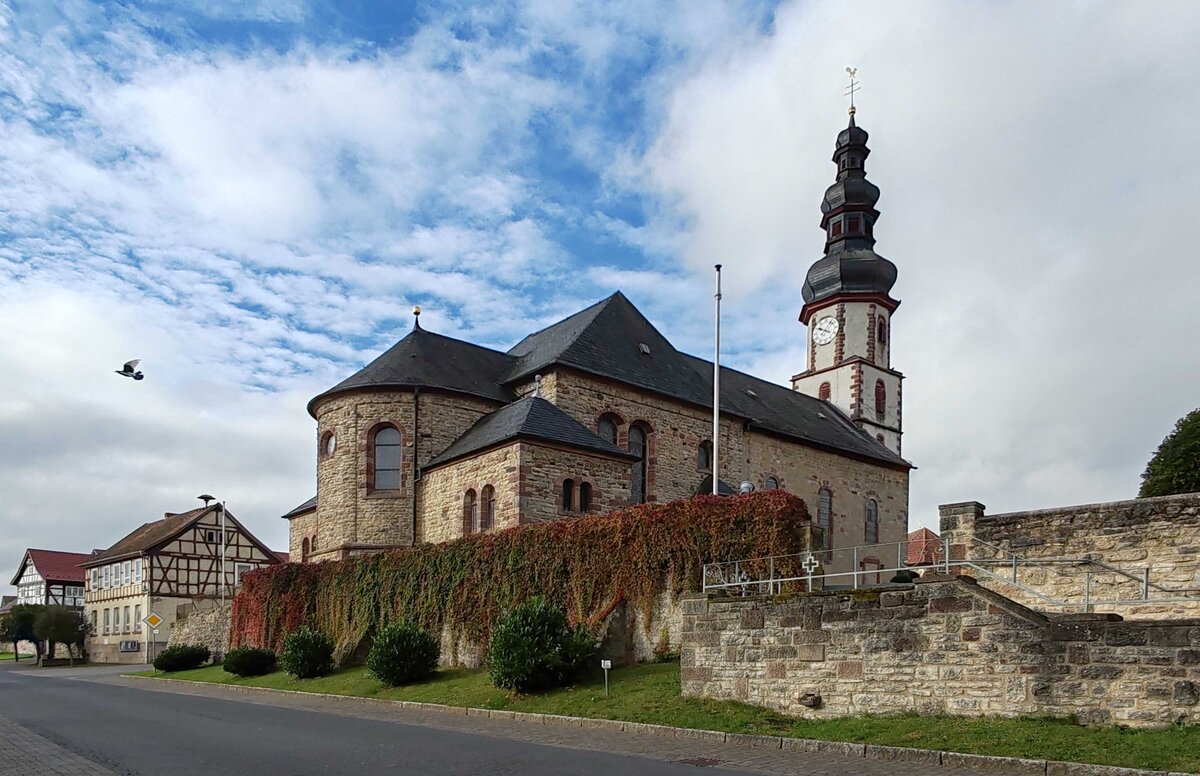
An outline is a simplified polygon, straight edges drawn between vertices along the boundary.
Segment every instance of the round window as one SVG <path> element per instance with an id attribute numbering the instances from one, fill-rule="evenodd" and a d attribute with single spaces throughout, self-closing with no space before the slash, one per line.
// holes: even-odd
<path id="1" fill-rule="evenodd" d="M 330 433 L 326 435 L 324 447 L 324 452 L 327 457 L 334 455 L 336 448 L 336 438 L 334 434 Z"/>

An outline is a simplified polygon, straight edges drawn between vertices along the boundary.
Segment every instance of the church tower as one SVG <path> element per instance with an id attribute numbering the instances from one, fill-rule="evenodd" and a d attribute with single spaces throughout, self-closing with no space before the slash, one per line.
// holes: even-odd
<path id="1" fill-rule="evenodd" d="M 897 267 L 874 251 L 874 226 L 880 214 L 875 208 L 880 192 L 865 176 L 868 132 L 856 126 L 853 106 L 848 127 L 838 135 L 833 160 L 837 168 L 837 178 L 824 194 L 821 225 L 826 235 L 824 256 L 809 268 L 802 291 L 804 303 L 799 320 L 808 327 L 808 369 L 792 377 L 792 389 L 829 401 L 848 414 L 855 424 L 897 454 L 901 453 L 901 373 L 890 367 L 891 318 L 900 302 L 889 295 L 897 277 Z"/>

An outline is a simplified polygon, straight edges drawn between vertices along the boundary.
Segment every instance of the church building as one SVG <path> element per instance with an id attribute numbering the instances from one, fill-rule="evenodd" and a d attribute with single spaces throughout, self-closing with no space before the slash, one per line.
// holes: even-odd
<path id="1" fill-rule="evenodd" d="M 410 333 L 363 369 L 311 400 L 307 408 L 316 422 L 318 495 L 289 512 L 291 558 L 318 561 L 432 542 L 539 521 L 582 518 L 634 504 L 662 502 L 711 492 L 713 363 L 678 351 L 619 291 L 501 352 L 422 329 L 418 317 Z M 808 328 L 808 368 L 793 377 L 791 388 L 721 367 L 719 489 L 729 495 L 745 480 L 759 489 L 784 489 L 804 498 L 830 549 L 905 540 L 911 464 L 901 457 L 901 374 L 890 367 L 890 323 L 899 302 L 890 296 L 897 268 L 873 251 L 879 190 L 864 177 L 867 133 L 855 125 L 854 114 L 836 144 L 837 177 L 821 204 L 826 253 L 807 272 L 800 319 Z"/>

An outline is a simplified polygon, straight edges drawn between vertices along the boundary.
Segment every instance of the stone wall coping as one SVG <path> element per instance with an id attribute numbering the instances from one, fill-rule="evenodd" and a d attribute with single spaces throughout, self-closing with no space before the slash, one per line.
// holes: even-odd
<path id="1" fill-rule="evenodd" d="M 124 675 L 128 679 L 196 686 L 218 687 L 224 690 L 264 695 L 274 694 L 308 696 L 360 705 L 432 711 L 457 715 L 489 717 L 533 724 L 577 726 L 668 738 L 714 741 L 728 745 L 812 752 L 827 752 L 844 756 L 991 770 L 1004 774 L 1038 774 L 1042 776 L 1185 776 L 1169 772 L 1034 759 L 989 756 L 936 750 L 883 746 L 863 743 L 742 734 L 615 720 L 454 706 L 441 704 L 349 696 L 303 691 L 208 683 L 162 677 Z"/>
<path id="2" fill-rule="evenodd" d="M 1011 520 L 1017 518 L 1068 515 L 1075 515 L 1091 511 L 1127 508 L 1143 505 L 1160 505 L 1177 503 L 1186 506 L 1200 506 L 1200 492 L 1194 493 L 1094 503 L 1042 509 L 982 515 L 981 520 L 990 521 Z"/>

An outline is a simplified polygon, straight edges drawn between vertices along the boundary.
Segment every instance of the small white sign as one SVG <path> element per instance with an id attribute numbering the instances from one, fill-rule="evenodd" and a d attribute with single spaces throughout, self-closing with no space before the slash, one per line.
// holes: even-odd
<path id="1" fill-rule="evenodd" d="M 612 660 L 605 659 L 600 661 L 602 669 L 606 670 L 611 669 L 612 665 Z"/>

